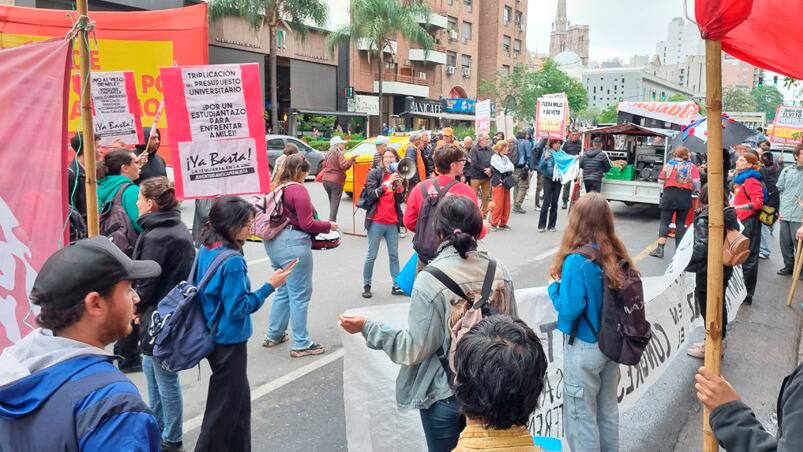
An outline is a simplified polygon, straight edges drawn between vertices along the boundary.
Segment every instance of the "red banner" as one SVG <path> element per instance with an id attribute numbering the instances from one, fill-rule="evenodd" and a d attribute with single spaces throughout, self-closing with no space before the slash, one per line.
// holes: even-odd
<path id="1" fill-rule="evenodd" d="M 236 64 L 161 68 L 167 117 L 172 130 L 175 145 L 171 149 L 174 166 L 176 196 L 181 199 L 201 198 L 225 195 L 264 193 L 268 191 L 269 180 L 263 105 L 261 92 L 259 64 Z"/>
<path id="2" fill-rule="evenodd" d="M 89 16 L 96 24 L 97 45 L 94 39 L 89 39 L 91 71 L 133 71 L 144 126 L 151 126 L 155 115 L 163 96 L 162 82 L 158 72 L 161 67 L 177 65 L 200 65 L 208 63 L 208 38 L 207 5 L 204 3 L 186 8 L 139 12 L 100 12 L 90 11 Z M 0 6 L 0 48 L 8 48 L 57 37 L 62 38 L 72 27 L 71 19 L 75 21 L 78 13 L 72 11 Z M 68 125 L 70 133 L 74 133 L 80 129 L 80 83 L 78 48 L 73 49 L 71 86 L 68 113 Z M 166 121 L 162 119 L 158 124 L 162 148 L 168 146 L 171 141 Z M 164 157 L 169 161 L 169 153 L 164 151 Z"/>
<path id="3" fill-rule="evenodd" d="M 0 148 L 0 271 L 0 350 L 17 341 L 34 328 L 36 308 L 29 304 L 28 297 L 37 273 L 47 258 L 66 243 L 65 219 L 66 215 L 66 156 L 67 128 L 66 117 L 71 43 L 62 39 L 28 45 L 0 51 L 0 142 L 9 144 Z"/>

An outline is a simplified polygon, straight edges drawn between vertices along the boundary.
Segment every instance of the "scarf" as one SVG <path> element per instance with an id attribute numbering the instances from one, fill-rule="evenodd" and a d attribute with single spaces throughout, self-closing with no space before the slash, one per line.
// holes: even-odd
<path id="1" fill-rule="evenodd" d="M 693 183 L 692 176 L 692 169 L 693 165 L 690 161 L 674 159 L 670 159 L 664 167 L 663 172 L 663 179 L 668 181 L 674 169 L 674 178 L 676 182 L 682 185 L 688 185 Z"/>
<path id="2" fill-rule="evenodd" d="M 763 193 L 763 198 L 765 203 L 768 199 L 768 193 L 765 185 L 763 182 L 763 176 L 758 170 L 750 169 L 739 173 L 734 177 L 733 182 L 738 185 L 743 185 L 745 181 L 749 178 L 754 178 L 760 182 L 762 187 Z"/>

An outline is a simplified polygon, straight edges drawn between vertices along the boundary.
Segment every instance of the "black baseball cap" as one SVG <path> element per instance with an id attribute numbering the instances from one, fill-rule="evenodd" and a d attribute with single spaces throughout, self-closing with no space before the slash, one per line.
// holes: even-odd
<path id="1" fill-rule="evenodd" d="M 38 294 L 31 299 L 34 304 L 57 309 L 68 308 L 82 301 L 87 294 L 98 291 L 105 291 L 121 281 L 148 279 L 161 275 L 161 267 L 157 262 L 148 260 L 136 261 L 129 258 L 106 237 L 100 236 L 81 240 L 70 246 L 62 249 L 49 257 L 39 272 L 32 288 Z"/>

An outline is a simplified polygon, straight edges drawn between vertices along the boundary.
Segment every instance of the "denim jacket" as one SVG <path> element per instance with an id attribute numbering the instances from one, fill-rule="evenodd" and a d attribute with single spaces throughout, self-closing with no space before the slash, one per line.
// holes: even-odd
<path id="1" fill-rule="evenodd" d="M 453 395 L 439 356 L 447 354 L 450 346 L 450 336 L 448 332 L 448 323 L 452 310 L 452 304 L 459 298 L 429 273 L 421 271 L 416 277 L 411 296 L 408 318 L 408 329 L 402 330 L 374 321 L 366 320 L 362 333 L 369 348 L 384 350 L 394 363 L 400 364 L 401 368 L 396 381 L 396 396 L 399 409 L 427 409 L 437 401 L 447 399 Z M 430 264 L 438 268 L 459 284 L 466 294 L 480 293 L 489 259 L 486 253 L 477 251 L 469 252 L 466 259 L 462 259 L 453 247 L 445 246 Z M 510 274 L 502 262 L 497 261 L 496 273 L 491 298 L 502 296 L 508 301 L 506 314 L 517 317 L 517 311 L 512 280 Z"/>

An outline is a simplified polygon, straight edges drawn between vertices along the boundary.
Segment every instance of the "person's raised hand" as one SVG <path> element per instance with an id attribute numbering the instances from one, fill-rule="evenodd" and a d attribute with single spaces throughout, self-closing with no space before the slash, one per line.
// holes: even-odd
<path id="1" fill-rule="evenodd" d="M 365 322 L 365 317 L 361 316 L 353 316 L 341 315 L 339 318 L 340 325 L 345 331 L 351 334 L 354 334 L 362 332 Z"/>
<path id="2" fill-rule="evenodd" d="M 268 283 L 275 289 L 276 289 L 282 286 L 291 273 L 293 269 L 286 269 L 280 268 L 273 273 L 268 279 Z"/>
<path id="3" fill-rule="evenodd" d="M 709 369 L 704 367 L 700 367 L 695 378 L 696 382 L 695 387 L 699 401 L 708 409 L 712 410 L 726 403 L 739 400 L 740 398 L 733 387 L 726 380 Z"/>

